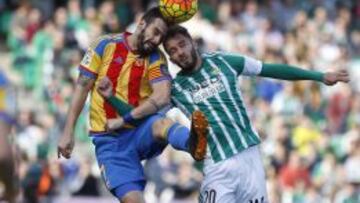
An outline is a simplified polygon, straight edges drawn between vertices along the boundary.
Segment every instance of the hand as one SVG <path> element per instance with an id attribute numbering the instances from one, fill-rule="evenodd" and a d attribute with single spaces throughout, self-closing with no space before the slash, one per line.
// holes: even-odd
<path id="1" fill-rule="evenodd" d="M 108 119 L 106 123 L 105 129 L 108 131 L 113 131 L 123 127 L 124 123 L 125 124 L 122 118 L 118 118 L 114 119 Z"/>
<path id="2" fill-rule="evenodd" d="M 65 131 L 61 137 L 58 144 L 58 158 L 60 158 L 62 156 L 67 159 L 69 159 L 73 150 L 74 146 L 74 138 L 72 134 Z"/>
<path id="3" fill-rule="evenodd" d="M 330 72 L 325 73 L 323 80 L 323 84 L 324 83 L 327 85 L 334 85 L 338 82 L 344 82 L 346 83 L 350 81 L 348 72 L 345 70 L 338 70 L 340 71 Z"/>
<path id="4" fill-rule="evenodd" d="M 113 94 L 113 88 L 112 83 L 108 77 L 106 77 L 102 78 L 99 82 L 98 87 L 97 85 L 97 90 L 101 96 L 105 97 L 103 98 L 108 98 L 112 96 Z"/>

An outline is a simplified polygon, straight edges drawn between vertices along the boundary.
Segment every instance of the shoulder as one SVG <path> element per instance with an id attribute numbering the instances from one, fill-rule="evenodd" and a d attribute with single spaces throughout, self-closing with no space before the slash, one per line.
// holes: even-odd
<path id="1" fill-rule="evenodd" d="M 155 63 L 159 61 L 163 61 L 166 60 L 164 53 L 159 49 L 157 49 L 151 53 L 148 57 L 149 63 L 150 65 Z"/>
<path id="2" fill-rule="evenodd" d="M 98 55 L 102 55 L 106 47 L 110 44 L 115 44 L 121 42 L 125 41 L 124 40 L 123 34 L 109 34 L 107 35 L 103 35 L 99 37 L 93 42 L 91 43 L 90 48 L 91 49 L 95 51 Z"/>
<path id="3" fill-rule="evenodd" d="M 202 53 L 201 56 L 203 59 L 211 59 L 216 58 L 222 55 L 220 55 L 220 52 L 219 52 L 204 52 L 206 53 Z"/>
<path id="4" fill-rule="evenodd" d="M 187 75 L 183 74 L 183 73 L 181 70 L 180 73 L 179 71 L 173 79 L 172 83 L 174 84 L 173 87 L 176 85 L 181 85 L 181 86 L 187 83 L 188 83 L 188 79 L 192 77 L 191 75 Z"/>

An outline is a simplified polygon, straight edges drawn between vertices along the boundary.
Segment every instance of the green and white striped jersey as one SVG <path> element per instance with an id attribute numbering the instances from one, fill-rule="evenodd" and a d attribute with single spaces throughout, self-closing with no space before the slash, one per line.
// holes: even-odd
<path id="1" fill-rule="evenodd" d="M 225 54 L 223 53 L 215 53 L 213 54 L 202 54 L 203 62 L 200 69 L 190 74 L 179 73 L 173 81 L 172 94 L 172 102 L 188 116 L 195 110 L 201 110 L 207 116 L 210 126 L 208 140 L 208 154 L 214 162 L 218 162 L 234 155 L 251 146 L 259 144 L 260 140 L 258 135 L 251 125 L 238 85 L 238 75 L 256 75 L 260 73 L 262 66 L 261 62 L 245 56 Z"/>

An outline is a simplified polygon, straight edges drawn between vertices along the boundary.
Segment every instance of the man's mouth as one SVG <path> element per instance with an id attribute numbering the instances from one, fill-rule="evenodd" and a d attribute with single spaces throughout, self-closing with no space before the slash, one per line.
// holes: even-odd
<path id="1" fill-rule="evenodd" d="M 154 49 L 155 47 L 155 45 L 151 43 L 147 42 L 146 44 L 145 42 L 145 46 L 149 49 Z"/>

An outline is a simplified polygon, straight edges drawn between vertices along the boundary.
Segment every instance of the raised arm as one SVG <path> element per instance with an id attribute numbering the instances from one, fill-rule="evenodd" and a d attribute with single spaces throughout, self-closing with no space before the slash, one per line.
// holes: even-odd
<path id="1" fill-rule="evenodd" d="M 287 80 L 311 80 L 315 81 L 322 82 L 327 85 L 333 85 L 339 82 L 349 82 L 349 77 L 347 70 L 342 70 L 331 72 L 327 72 L 323 73 L 316 71 L 307 70 L 292 66 L 284 64 L 270 64 L 264 63 L 260 72 L 259 76 Z"/>
<path id="2" fill-rule="evenodd" d="M 341 70 L 330 72 L 321 73 L 321 72 L 302 69 L 294 66 L 283 64 L 277 64 L 263 63 L 260 61 L 253 58 L 247 56 L 243 56 L 235 54 L 222 54 L 219 58 L 226 63 L 228 67 L 232 69 L 239 75 L 256 76 L 268 77 L 273 78 L 285 80 L 311 80 L 315 81 L 322 82 L 327 85 L 333 85 L 339 82 L 349 82 L 349 77 L 347 70 Z"/>
<path id="3" fill-rule="evenodd" d="M 141 119 L 149 115 L 153 114 L 157 112 L 170 103 L 171 81 L 167 80 L 163 80 L 152 85 L 153 92 L 150 96 L 145 102 L 134 109 L 128 114 L 124 116 L 124 120 L 126 121 L 126 116 L 131 116 L 134 120 Z"/>

